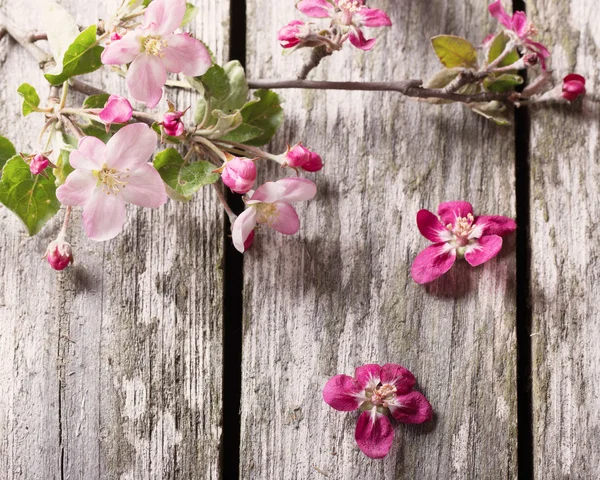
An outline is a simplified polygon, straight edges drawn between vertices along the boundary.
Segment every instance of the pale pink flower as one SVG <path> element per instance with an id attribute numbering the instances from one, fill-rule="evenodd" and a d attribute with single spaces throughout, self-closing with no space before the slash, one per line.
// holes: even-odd
<path id="1" fill-rule="evenodd" d="M 118 65 L 131 63 L 127 75 L 127 84 L 132 97 L 152 108 L 156 106 L 162 97 L 162 90 L 167 78 L 167 71 L 192 76 L 203 75 L 212 64 L 211 56 L 206 47 L 198 40 L 187 34 L 177 34 L 173 32 L 181 26 L 186 10 L 186 0 L 154 0 L 147 8 L 142 26 L 128 32 L 120 39 L 115 40 L 108 44 L 102 54 L 102 63 L 110 65 Z"/>
<path id="2" fill-rule="evenodd" d="M 514 232 L 516 228 L 515 220 L 501 216 L 480 216 L 474 217 L 472 205 L 468 202 L 456 201 L 439 204 L 438 211 L 439 218 L 428 210 L 420 210 L 417 215 L 417 224 L 422 236 L 435 243 L 421 252 L 414 260 L 411 270 L 411 275 L 416 282 L 422 284 L 430 282 L 438 278 L 449 270 L 455 262 L 456 258 L 464 258 L 471 266 L 478 266 L 496 256 L 501 249 L 503 242 L 502 237 Z"/>
<path id="3" fill-rule="evenodd" d="M 530 22 L 529 22 L 525 13 L 521 11 L 514 12 L 512 17 L 507 13 L 502 4 L 502 0 L 497 0 L 488 6 L 490 14 L 500 22 L 512 35 L 513 39 L 517 40 L 518 45 L 538 55 L 543 69 L 546 70 L 546 60 L 550 57 L 550 53 L 546 47 L 542 44 L 529 38 L 538 34 L 537 28 Z"/>
<path id="4" fill-rule="evenodd" d="M 315 172 L 321 170 L 323 167 L 323 162 L 321 158 L 317 153 L 313 152 L 305 147 L 300 143 L 299 143 L 292 147 L 288 147 L 288 151 L 283 155 L 282 154 L 280 163 L 284 166 L 288 166 L 292 168 L 300 168 L 309 172 Z"/>
<path id="5" fill-rule="evenodd" d="M 52 268 L 58 271 L 64 270 L 73 260 L 72 249 L 70 244 L 64 240 L 64 233 L 61 233 L 56 240 L 52 241 L 48 246 L 44 256 Z"/>
<path id="6" fill-rule="evenodd" d="M 101 120 L 105 123 L 107 133 L 110 129 L 110 126 L 115 123 L 120 124 L 126 123 L 132 118 L 133 110 L 131 104 L 126 98 L 111 94 L 104 108 L 100 111 L 99 116 Z"/>
<path id="7" fill-rule="evenodd" d="M 386 13 L 381 10 L 368 8 L 364 3 L 364 0 L 333 0 L 333 4 L 326 0 L 302 0 L 297 4 L 297 8 L 306 15 L 316 18 L 333 18 L 333 25 L 339 25 L 348 33 L 350 42 L 356 47 L 366 51 L 372 49 L 377 39 L 366 39 L 361 28 L 364 26 L 369 27 L 374 27 L 391 26 L 392 22 Z"/>
<path id="8" fill-rule="evenodd" d="M 167 201 L 165 186 L 160 176 L 152 164 L 148 162 L 155 149 L 157 140 L 156 134 L 145 124 L 137 123 L 125 126 L 110 139 L 106 145 L 97 138 L 88 136 L 81 139 L 77 150 L 73 151 L 70 156 L 70 165 L 76 169 L 67 178 L 65 183 L 56 190 L 57 198 L 64 205 L 83 206 L 83 223 L 87 234 L 92 240 L 102 241 L 114 238 L 122 229 L 125 219 L 125 203 L 130 203 L 144 207 L 158 208 Z"/>
<path id="9" fill-rule="evenodd" d="M 31 159 L 29 165 L 31 173 L 35 175 L 41 174 L 50 164 L 49 159 L 45 155 L 41 153 L 36 153 Z"/>
<path id="10" fill-rule="evenodd" d="M 247 208 L 235 221 L 232 228 L 232 237 L 235 248 L 242 253 L 246 250 L 246 243 L 252 234 L 257 224 L 265 224 L 283 234 L 290 235 L 297 233 L 300 227 L 300 222 L 295 209 L 290 202 L 311 200 L 316 195 L 316 185 L 307 179 L 299 178 L 286 178 L 275 182 L 268 182 L 259 187 L 246 202 Z"/>
<path id="11" fill-rule="evenodd" d="M 227 186 L 234 192 L 240 194 L 244 194 L 248 192 L 252 189 L 257 175 L 256 166 L 253 160 L 247 158 L 233 157 L 224 165 L 223 171 L 221 176 L 223 183 Z"/>
<path id="12" fill-rule="evenodd" d="M 356 426 L 355 439 L 361 451 L 371 458 L 378 459 L 385 457 L 391 448 L 394 436 L 394 430 L 389 418 L 389 414 L 401 423 L 418 424 L 431 420 L 433 413 L 432 406 L 422 393 L 413 390 L 416 382 L 414 375 L 404 367 L 396 364 L 387 364 L 383 366 L 375 364 L 367 364 L 356 369 L 354 378 L 342 374 L 334 376 L 328 381 L 323 390 L 323 400 L 336 410 L 348 412 L 360 409 L 361 413 Z"/>
<path id="13" fill-rule="evenodd" d="M 564 78 L 563 82 L 562 93 L 562 97 L 566 99 L 571 102 L 575 100 L 580 96 L 586 94 L 586 87 L 585 89 L 586 80 L 583 76 L 576 74 L 569 74 Z"/>
<path id="14" fill-rule="evenodd" d="M 307 29 L 305 28 L 305 23 L 301 21 L 297 20 L 293 20 L 286 26 L 281 28 L 278 32 L 278 40 L 280 41 L 283 48 L 291 48 L 296 46 L 301 43 L 303 34 L 303 30 Z"/>

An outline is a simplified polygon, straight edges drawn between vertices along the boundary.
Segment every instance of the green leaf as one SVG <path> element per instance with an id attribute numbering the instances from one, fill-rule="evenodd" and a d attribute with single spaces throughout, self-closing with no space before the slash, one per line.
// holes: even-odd
<path id="1" fill-rule="evenodd" d="M 222 138 L 223 140 L 247 144 L 247 142 L 260 137 L 266 133 L 262 129 L 248 124 L 243 122 L 240 126 Z"/>
<path id="2" fill-rule="evenodd" d="M 506 126 L 511 124 L 511 122 L 507 115 L 508 111 L 505 105 L 497 101 L 491 101 L 493 102 L 470 104 L 468 105 L 473 111 L 479 114 L 501 126 Z"/>
<path id="3" fill-rule="evenodd" d="M 1 171 L 6 162 L 17 154 L 16 150 L 12 143 L 6 138 L 0 135 L 0 171 Z"/>
<path id="4" fill-rule="evenodd" d="M 67 150 L 60 150 L 56 164 L 57 168 L 52 170 L 56 178 L 56 184 L 61 185 L 65 183 L 66 179 L 74 170 L 70 163 L 70 155 L 71 151 Z"/>
<path id="5" fill-rule="evenodd" d="M 477 66 L 477 52 L 474 46 L 466 40 L 460 37 L 449 35 L 441 35 L 432 38 L 431 40 L 434 51 L 444 66 L 448 68 L 461 67 L 469 68 Z"/>
<path id="6" fill-rule="evenodd" d="M 449 69 L 445 68 L 438 72 L 425 83 L 424 86 L 426 88 L 436 89 L 440 89 L 445 87 L 453 81 L 459 74 L 463 70 L 460 68 L 453 68 Z M 454 102 L 450 100 L 432 98 L 426 98 L 425 101 L 432 104 L 449 104 Z"/>
<path id="7" fill-rule="evenodd" d="M 40 99 L 34 87 L 27 83 L 23 83 L 18 89 L 17 91 L 23 99 L 22 113 L 25 117 L 30 114 L 39 110 Z"/>
<path id="8" fill-rule="evenodd" d="M 181 26 L 184 26 L 191 22 L 199 14 L 200 10 L 200 8 L 195 6 L 194 5 L 190 3 L 186 3 L 186 9 L 184 17 Z"/>
<path id="9" fill-rule="evenodd" d="M 47 178 L 42 175 L 35 175 L 31 174 L 28 164 L 18 155 L 11 158 L 4 167 L 0 184 L 0 202 L 19 217 L 26 227 L 30 235 L 34 235 L 39 232 L 46 222 L 56 214 L 60 208 L 60 203 L 56 197 L 55 177 L 49 170 L 45 171 Z"/>
<path id="10" fill-rule="evenodd" d="M 501 93 L 509 91 L 514 90 L 516 86 L 523 84 L 524 80 L 521 76 L 514 74 L 503 74 L 496 77 L 487 77 L 484 81 L 484 86 L 488 91 Z"/>
<path id="11" fill-rule="evenodd" d="M 97 29 L 96 25 L 92 25 L 80 34 L 69 47 L 64 56 L 62 72 L 57 75 L 49 74 L 45 74 L 46 79 L 53 85 L 59 85 L 70 78 L 79 75 L 92 72 L 98 69 L 102 66 L 101 55 L 104 49 L 97 44 L 96 33 Z"/>
<path id="12" fill-rule="evenodd" d="M 489 50 L 488 57 L 488 64 L 492 63 L 495 60 L 504 52 L 506 46 L 510 40 L 510 38 L 506 33 L 502 32 L 493 39 Z M 520 57 L 515 47 L 499 64 L 498 67 L 503 67 L 511 65 L 518 61 Z"/>
<path id="13" fill-rule="evenodd" d="M 197 192 L 201 187 L 214 183 L 219 180 L 220 175 L 212 173 L 215 169 L 214 165 L 206 161 L 201 161 L 190 163 L 185 161 L 177 150 L 170 148 L 155 155 L 153 163 L 166 185 L 176 193 L 172 198 L 176 200 L 189 200 L 193 194 Z"/>
<path id="14" fill-rule="evenodd" d="M 104 107 L 108 101 L 110 94 L 100 94 L 96 95 L 90 96 L 84 100 L 83 108 L 89 109 L 96 108 L 104 108 Z"/>

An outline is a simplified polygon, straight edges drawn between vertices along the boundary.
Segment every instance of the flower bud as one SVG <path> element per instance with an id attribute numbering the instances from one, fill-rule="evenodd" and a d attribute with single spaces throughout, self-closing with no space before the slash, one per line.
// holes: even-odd
<path id="1" fill-rule="evenodd" d="M 234 192 L 240 194 L 244 194 L 251 190 L 256 179 L 256 167 L 253 159 L 234 157 L 225 164 L 221 177 L 224 184 L 230 188 Z"/>
<path id="2" fill-rule="evenodd" d="M 182 121 L 181 122 L 181 118 L 185 113 L 185 111 L 167 111 L 164 115 L 162 124 L 165 132 L 167 135 L 175 137 L 181 136 L 185 132 L 185 127 Z"/>
<path id="3" fill-rule="evenodd" d="M 577 74 L 570 74 L 565 77 L 563 81 L 562 93 L 562 97 L 571 102 L 575 100 L 580 96 L 586 94 L 586 90 L 585 86 L 586 80 L 585 78 Z"/>
<path id="4" fill-rule="evenodd" d="M 29 164 L 30 170 L 32 174 L 37 175 L 41 173 L 48 167 L 50 163 L 48 158 L 44 154 L 38 153 L 32 157 Z"/>
<path id="5" fill-rule="evenodd" d="M 50 243 L 46 251 L 45 257 L 52 268 L 58 271 L 64 270 L 73 260 L 71 245 L 62 239 L 60 234 L 58 238 Z"/>
<path id="6" fill-rule="evenodd" d="M 278 32 L 278 40 L 280 41 L 283 48 L 291 48 L 301 43 L 301 39 L 299 37 L 301 34 L 300 28 L 304 26 L 304 22 L 297 20 L 292 20 L 289 24 L 282 28 Z"/>
<path id="7" fill-rule="evenodd" d="M 282 165 L 294 168 L 300 168 L 309 172 L 315 172 L 321 170 L 323 166 L 322 158 L 316 153 L 309 150 L 300 143 L 297 143 L 294 147 L 288 148 L 288 151 L 283 159 Z"/>
<path id="8" fill-rule="evenodd" d="M 108 100 L 103 110 L 99 114 L 100 119 L 106 124 L 107 133 L 109 131 L 111 124 L 116 123 L 120 124 L 127 123 L 132 117 L 133 110 L 129 101 L 125 98 L 114 95 L 111 95 Z"/>

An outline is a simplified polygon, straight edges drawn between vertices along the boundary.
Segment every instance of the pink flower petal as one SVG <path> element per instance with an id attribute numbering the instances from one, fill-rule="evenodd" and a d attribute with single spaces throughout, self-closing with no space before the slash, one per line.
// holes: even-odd
<path id="1" fill-rule="evenodd" d="M 119 195 L 105 194 L 101 188 L 96 188 L 88 202 L 84 207 L 83 212 L 83 220 L 85 231 L 90 239 L 98 241 L 103 241 L 111 239 L 118 235 L 122 229 L 126 217 L 125 212 L 125 203 Z"/>
<path id="2" fill-rule="evenodd" d="M 492 235 L 505 236 L 515 231 L 517 226 L 515 221 L 511 218 L 500 216 L 478 216 L 475 221 L 474 224 L 481 227 L 481 236 Z"/>
<path id="3" fill-rule="evenodd" d="M 444 202 L 439 205 L 438 210 L 438 214 L 440 218 L 444 225 L 451 224 L 453 227 L 456 219 L 456 218 L 460 217 L 465 218 L 469 214 L 473 214 L 473 208 L 471 204 L 467 202 L 461 201 L 455 201 L 451 202 Z"/>
<path id="4" fill-rule="evenodd" d="M 359 11 L 356 15 L 362 17 L 362 22 L 365 26 L 370 27 L 376 27 L 391 26 L 392 23 L 388 15 L 383 11 L 378 9 L 364 8 Z"/>
<path id="5" fill-rule="evenodd" d="M 453 265 L 456 259 L 456 252 L 453 248 L 449 247 L 447 243 L 438 243 L 425 248 L 415 259 L 411 268 L 411 273 L 412 277 L 417 283 L 422 284 L 428 283 L 438 278 L 447 272 Z"/>
<path id="6" fill-rule="evenodd" d="M 132 62 L 141 51 L 141 30 L 133 30 L 127 32 L 121 39 L 112 41 L 106 45 L 101 57 L 102 63 L 106 65 L 122 65 Z"/>
<path id="7" fill-rule="evenodd" d="M 164 55 L 162 62 L 167 70 L 174 73 L 182 73 L 185 75 L 193 77 L 203 75 L 212 66 L 212 60 L 210 54 L 205 46 L 200 41 L 193 37 L 186 34 L 173 34 L 166 37 L 166 45 L 161 51 Z"/>
<path id="8" fill-rule="evenodd" d="M 524 43 L 529 49 L 535 53 L 537 53 L 542 67 L 546 72 L 547 64 L 546 60 L 550 57 L 550 53 L 546 47 L 542 44 L 538 42 L 533 41 L 527 38 Z"/>
<path id="9" fill-rule="evenodd" d="M 128 174 L 127 180 L 127 185 L 121 189 L 120 193 L 125 201 L 143 207 L 157 208 L 165 204 L 168 198 L 166 192 L 164 183 L 158 172 L 151 164 L 148 163 L 137 167 Z"/>
<path id="10" fill-rule="evenodd" d="M 246 250 L 245 242 L 253 231 L 256 226 L 256 220 L 257 212 L 256 208 L 250 207 L 240 214 L 235 221 L 232 227 L 232 238 L 235 248 L 242 253 Z"/>
<path id="11" fill-rule="evenodd" d="M 433 410 L 428 400 L 419 392 L 413 391 L 404 395 L 398 395 L 395 400 L 395 404 L 389 404 L 390 411 L 395 419 L 403 423 L 418 424 L 431 420 L 433 416 Z"/>
<path id="12" fill-rule="evenodd" d="M 376 39 L 371 39 L 367 40 L 363 33 L 360 29 L 356 28 L 352 28 L 349 34 L 349 39 L 352 45 L 364 51 L 368 51 L 372 49 L 376 43 Z"/>
<path id="13" fill-rule="evenodd" d="M 251 200 L 258 200 L 267 203 L 278 201 L 292 202 L 310 200 L 315 196 L 317 189 L 315 184 L 309 180 L 301 178 L 291 177 L 293 178 L 285 178 L 276 182 L 268 182 L 260 186 L 252 196 Z"/>
<path id="14" fill-rule="evenodd" d="M 404 394 L 410 392 L 413 388 L 416 382 L 414 375 L 408 369 L 396 364 L 387 364 L 382 367 L 381 374 L 381 382 L 385 384 L 393 384 L 397 389 L 397 394 Z"/>
<path id="15" fill-rule="evenodd" d="M 148 108 L 154 108 L 159 102 L 162 97 L 163 92 L 162 88 L 166 82 L 167 76 L 166 69 L 161 60 L 157 57 L 148 53 L 140 53 L 130 66 L 127 75 L 127 86 L 133 98 L 141 102 L 144 102 Z"/>
<path id="16" fill-rule="evenodd" d="M 449 231 L 440 221 L 436 215 L 429 211 L 423 209 L 418 212 L 417 217 L 417 225 L 422 235 L 429 240 L 436 243 L 441 242 L 445 242 L 451 239 L 452 235 Z"/>
<path id="17" fill-rule="evenodd" d="M 501 0 L 497 0 L 488 7 L 490 14 L 495 18 L 503 25 L 510 30 L 512 28 L 512 24 L 511 17 L 507 13 L 504 8 Z"/>
<path id="18" fill-rule="evenodd" d="M 126 126 L 119 130 L 108 142 L 106 146 L 106 163 L 108 167 L 121 171 L 132 170 L 146 164 L 154 152 L 157 141 L 157 137 L 154 131 L 148 125 L 141 123 L 135 123 Z"/>
<path id="19" fill-rule="evenodd" d="M 317 18 L 325 18 L 333 16 L 333 9 L 331 4 L 325 0 L 301 0 L 296 6 L 296 8 L 306 15 L 310 17 Z"/>
<path id="20" fill-rule="evenodd" d="M 111 95 L 103 110 L 98 114 L 101 120 L 108 125 L 115 123 L 126 123 L 132 118 L 132 107 L 129 101 L 125 98 L 114 95 Z"/>
<path id="21" fill-rule="evenodd" d="M 100 170 L 105 162 L 105 155 L 106 145 L 96 137 L 89 136 L 82 138 L 79 142 L 78 149 L 70 153 L 69 161 L 72 167 L 77 169 Z"/>
<path id="22" fill-rule="evenodd" d="M 253 202 L 257 202 L 272 203 L 279 200 L 284 195 L 286 190 L 285 187 L 277 182 L 267 182 L 262 185 L 258 187 L 252 195 L 250 199 Z"/>
<path id="23" fill-rule="evenodd" d="M 186 0 L 154 0 L 147 8 L 144 18 L 144 28 L 150 29 L 151 33 L 155 35 L 164 36 L 170 34 L 180 27 L 184 18 L 186 10 Z"/>
<path id="24" fill-rule="evenodd" d="M 511 23 L 512 25 L 512 30 L 516 33 L 519 38 L 524 39 L 528 32 L 528 26 L 529 22 L 525 13 L 521 11 L 516 11 L 513 15 Z"/>
<path id="25" fill-rule="evenodd" d="M 356 397 L 361 391 L 360 387 L 352 377 L 345 375 L 336 375 L 328 381 L 323 390 L 323 398 L 326 403 L 335 409 L 341 411 L 352 411 L 357 409 L 362 402 Z"/>
<path id="26" fill-rule="evenodd" d="M 482 237 L 473 244 L 468 246 L 465 255 L 465 260 L 472 266 L 478 266 L 486 262 L 497 255 L 501 249 L 503 241 L 501 237 L 496 235 L 489 235 Z"/>
<path id="27" fill-rule="evenodd" d="M 274 204 L 277 208 L 277 215 L 269 224 L 270 227 L 283 234 L 290 235 L 297 233 L 300 228 L 300 222 L 296 210 L 290 204 L 283 202 L 275 202 Z"/>
<path id="28" fill-rule="evenodd" d="M 375 459 L 379 459 L 385 457 L 388 453 L 391 447 L 394 436 L 394 431 L 390 421 L 385 415 L 378 413 L 374 409 L 371 411 L 366 411 L 361 414 L 357 423 L 355 434 L 355 439 L 361 451 L 369 457 Z"/>
<path id="29" fill-rule="evenodd" d="M 90 170 L 74 170 L 67 178 L 64 184 L 57 188 L 56 195 L 61 204 L 71 206 L 80 206 L 85 205 L 92 194 L 93 189 L 96 187 L 97 179 Z"/>
<path id="30" fill-rule="evenodd" d="M 377 364 L 367 364 L 362 366 L 355 369 L 355 378 L 359 386 L 362 390 L 368 387 L 373 388 L 377 386 L 380 382 L 381 373 L 382 367 Z"/>

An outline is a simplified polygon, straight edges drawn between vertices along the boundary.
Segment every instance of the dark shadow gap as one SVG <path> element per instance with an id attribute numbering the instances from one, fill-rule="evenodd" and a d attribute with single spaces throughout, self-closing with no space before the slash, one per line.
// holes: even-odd
<path id="1" fill-rule="evenodd" d="M 516 190 L 517 233 L 516 242 L 516 260 L 517 264 L 516 293 L 517 310 L 516 314 L 517 354 L 517 389 L 518 411 L 518 478 L 522 480 L 534 479 L 533 432 L 532 361 L 532 346 L 531 337 L 532 313 L 530 299 L 531 261 L 530 228 L 530 181 L 531 177 L 530 158 L 530 144 L 531 122 L 529 110 L 525 106 L 515 110 Z M 513 0 L 513 11 L 525 11 L 525 2 L 521 0 Z"/>
<path id="2" fill-rule="evenodd" d="M 243 256 L 234 247 L 231 240 L 231 226 L 229 220 L 225 215 L 224 234 L 224 259 L 223 264 L 224 274 L 223 313 L 223 425 L 220 454 L 221 476 L 222 480 L 237 480 L 240 476 L 240 418 L 242 375 L 242 330 L 243 308 Z M 230 0 L 230 60 L 239 60 L 245 68 L 246 46 L 246 0 Z M 238 214 L 245 209 L 241 197 L 232 193 L 227 189 L 227 200 L 233 211 Z"/>

